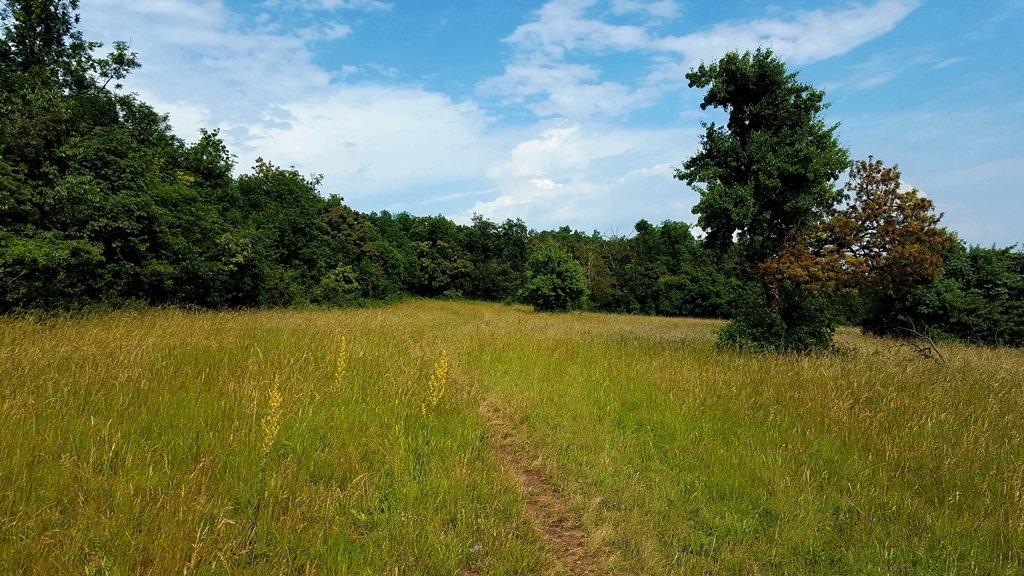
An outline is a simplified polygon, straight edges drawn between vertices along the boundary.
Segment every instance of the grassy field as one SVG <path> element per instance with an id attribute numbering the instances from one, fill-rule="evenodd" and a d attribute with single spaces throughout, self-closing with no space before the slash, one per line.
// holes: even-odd
<path id="1" fill-rule="evenodd" d="M 1024 563 L 1024 351 L 945 346 L 947 365 L 917 357 L 911 350 L 849 331 L 839 334 L 848 354 L 817 357 L 758 357 L 717 351 L 712 343 L 718 322 L 586 314 L 551 315 L 491 304 L 415 301 L 379 310 L 202 313 L 162 310 L 40 322 L 0 318 L 0 573 L 21 574 L 605 574 L 1021 574 Z M 448 362 L 442 394 L 436 372 L 442 349 Z M 280 409 L 271 408 L 272 390 L 279 391 Z"/>

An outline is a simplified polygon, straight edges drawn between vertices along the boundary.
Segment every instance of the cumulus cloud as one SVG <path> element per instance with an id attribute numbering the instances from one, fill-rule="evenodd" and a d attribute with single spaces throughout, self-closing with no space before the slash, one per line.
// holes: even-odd
<path id="1" fill-rule="evenodd" d="M 235 26 L 234 17 L 220 1 L 163 0 L 156 2 L 133 2 L 125 0 L 94 0 L 82 6 L 82 24 L 88 35 L 108 43 L 120 39 L 130 40 L 132 49 L 140 54 L 143 67 L 128 78 L 124 85 L 129 89 L 159 96 L 160 100 L 180 106 L 200 106 L 208 111 L 208 116 L 223 128 L 246 124 L 260 118 L 266 107 L 288 101 L 297 93 L 320 94 L 329 86 L 330 74 L 312 63 L 306 39 L 301 33 L 279 34 L 258 30 L 243 30 Z M 128 39 L 123 36 L 125 30 L 132 32 Z"/>
<path id="2" fill-rule="evenodd" d="M 632 110 L 653 103 L 659 94 L 646 85 L 635 88 L 616 82 L 596 82 L 600 71 L 593 66 L 580 64 L 519 62 L 508 66 L 502 76 L 492 77 L 480 83 L 477 88 L 484 94 L 494 94 L 500 96 L 505 104 L 523 104 L 539 117 L 553 117 L 586 118 L 592 116 L 605 116 L 612 117 L 627 114 Z"/>
<path id="3" fill-rule="evenodd" d="M 351 85 L 337 88 L 324 98 L 315 100 L 298 100 L 280 105 L 293 120 L 286 126 L 270 126 L 266 122 L 255 125 L 248 139 L 251 148 L 241 160 L 250 161 L 259 154 L 285 164 L 293 164 L 304 172 L 330 173 L 328 187 L 341 192 L 347 198 L 403 193 L 423 187 L 425 183 L 457 182 L 479 178 L 483 167 L 493 162 L 500 152 L 487 130 L 491 121 L 486 112 L 471 102 L 455 102 L 443 95 L 416 88 L 399 88 L 381 85 Z"/>
<path id="4" fill-rule="evenodd" d="M 616 25 L 586 17 L 585 12 L 596 3 L 592 0 L 553 0 L 539 9 L 537 20 L 520 26 L 505 40 L 517 48 L 532 51 L 540 51 L 552 57 L 561 58 L 568 52 L 579 50 L 592 51 L 623 51 L 641 49 L 650 43 L 645 28 L 631 25 Z"/>
<path id="5" fill-rule="evenodd" d="M 687 129 L 628 129 L 606 124 L 562 122 L 540 124 L 534 133 L 520 140 L 503 159 L 486 173 L 497 192 L 493 199 L 478 201 L 460 216 L 466 221 L 474 212 L 495 220 L 522 218 L 535 227 L 551 227 L 568 224 L 580 228 L 595 227 L 606 233 L 617 233 L 607 228 L 621 219 L 648 217 L 652 208 L 661 214 L 661 218 L 684 219 L 689 215 L 682 204 L 670 206 L 654 198 L 663 197 L 684 198 L 689 192 L 672 177 L 672 164 L 686 152 L 684 143 L 697 141 L 695 131 Z"/>

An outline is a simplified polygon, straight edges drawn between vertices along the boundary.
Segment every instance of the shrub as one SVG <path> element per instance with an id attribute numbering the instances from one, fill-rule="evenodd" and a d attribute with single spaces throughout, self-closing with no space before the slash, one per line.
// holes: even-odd
<path id="1" fill-rule="evenodd" d="M 782 307 L 777 315 L 771 311 L 760 291 L 750 289 L 733 320 L 719 332 L 718 339 L 719 346 L 745 351 L 766 352 L 789 352 L 806 353 L 830 348 L 835 325 L 835 319 L 832 308 L 823 296 L 793 283 L 785 282 L 780 286 Z"/>
<path id="2" fill-rule="evenodd" d="M 330 271 L 321 279 L 316 292 L 317 302 L 338 306 L 354 303 L 360 298 L 361 290 L 356 274 L 351 266 L 340 264 L 334 269 Z"/>
<path id="3" fill-rule="evenodd" d="M 540 246 L 533 251 L 527 262 L 527 279 L 523 292 L 523 301 L 534 306 L 537 311 L 565 311 L 583 308 L 587 294 L 587 279 L 582 267 L 566 250 L 556 243 L 550 242 Z"/>
<path id="4" fill-rule="evenodd" d="M 867 298 L 863 323 L 864 330 L 876 334 L 900 335 L 906 328 L 915 326 L 919 329 L 926 330 L 933 336 L 989 345 L 1024 346 L 1024 254 L 1005 248 L 964 247 L 958 244 L 946 258 L 944 272 L 927 284 L 898 299 L 875 295 Z"/>

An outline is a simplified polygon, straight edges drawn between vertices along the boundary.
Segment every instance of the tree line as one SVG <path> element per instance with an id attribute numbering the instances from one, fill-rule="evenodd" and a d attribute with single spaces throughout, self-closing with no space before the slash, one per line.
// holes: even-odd
<path id="1" fill-rule="evenodd" d="M 727 126 L 708 125 L 701 150 L 676 173 L 702 194 L 696 211 L 703 236 L 685 222 L 638 222 L 630 235 L 610 237 L 569 229 L 534 231 L 521 220 L 494 222 L 477 215 L 465 226 L 443 217 L 355 211 L 339 197 L 320 195 L 321 180 L 261 159 L 247 172 L 235 176 L 235 160 L 217 131 L 202 131 L 194 144 L 173 134 L 167 118 L 118 85 L 140 62 L 127 44 L 118 42 L 106 56 L 78 30 L 77 0 L 18 0 L 2 7 L 3 40 L 0 44 L 0 314 L 49 313 L 131 305 L 242 308 L 305 305 L 346 306 L 414 296 L 530 303 L 542 310 L 583 309 L 624 313 L 734 318 L 722 337 L 726 343 L 802 350 L 827 345 L 836 322 L 854 323 L 879 333 L 897 333 L 911 322 L 948 336 L 989 344 L 1024 345 L 1024 255 L 1014 249 L 969 247 L 939 226 L 928 199 L 900 190 L 898 170 L 873 159 L 852 163 L 819 116 L 824 94 L 798 82 L 770 52 L 735 54 L 691 72 L 690 85 L 708 89 L 704 107 L 720 107 L 730 115 Z M 832 185 L 849 168 L 850 182 L 844 191 Z"/>

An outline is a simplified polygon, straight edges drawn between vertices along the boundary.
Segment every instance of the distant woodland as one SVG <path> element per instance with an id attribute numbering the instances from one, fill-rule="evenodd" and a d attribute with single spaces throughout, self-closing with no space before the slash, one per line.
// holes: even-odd
<path id="1" fill-rule="evenodd" d="M 764 239 L 739 226 L 717 235 L 715 226 L 702 221 L 700 237 L 685 222 L 637 222 L 631 234 L 611 237 L 569 229 L 534 231 L 521 220 L 491 221 L 477 215 L 467 226 L 442 217 L 355 211 L 341 197 L 320 195 L 321 179 L 261 160 L 241 174 L 218 131 L 203 131 L 196 142 L 187 143 L 173 133 L 167 117 L 118 85 L 140 62 L 125 43 L 116 43 L 106 55 L 77 30 L 76 2 L 7 1 L 0 50 L 0 314 L 48 314 L 143 305 L 224 308 L 361 305 L 412 296 L 530 303 L 543 310 L 581 309 L 605 312 L 731 318 L 765 287 L 769 272 L 786 279 L 776 289 L 797 282 L 815 293 L 832 320 L 894 335 L 911 327 L 939 336 L 992 345 L 1024 345 L 1024 254 L 1015 248 L 969 246 L 944 229 L 932 246 L 940 256 L 932 275 L 901 281 L 896 268 L 886 271 L 865 260 L 831 259 L 838 270 L 874 274 L 875 282 L 835 282 L 824 268 L 813 278 L 793 272 L 817 268 L 800 259 L 808 253 L 819 259 L 837 244 L 813 247 L 830 232 L 780 237 L 769 254 L 751 255 Z M 691 159 L 679 179 L 705 183 L 703 168 Z M 813 220 L 847 222 L 826 209 Z M 855 164 L 836 155 L 843 172 Z M 878 278 L 897 279 L 899 290 Z"/>

